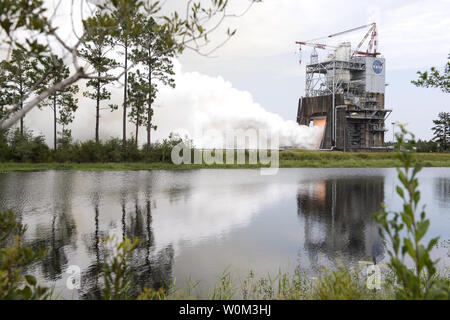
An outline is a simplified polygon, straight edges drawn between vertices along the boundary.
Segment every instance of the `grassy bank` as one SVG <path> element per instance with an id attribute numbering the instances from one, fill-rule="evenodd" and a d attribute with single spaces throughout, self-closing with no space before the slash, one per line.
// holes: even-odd
<path id="1" fill-rule="evenodd" d="M 385 168 L 398 166 L 399 162 L 395 157 L 395 153 L 350 153 L 296 150 L 289 150 L 280 152 L 280 168 Z M 220 168 L 225 169 L 240 169 L 244 168 L 253 169 L 264 167 L 261 165 L 236 165 L 219 164 L 209 165 L 205 164 L 199 165 L 191 164 L 175 165 L 168 162 L 114 162 L 80 163 L 70 162 L 60 163 L 56 162 L 50 163 L 32 163 L 10 162 L 4 162 L 0 164 L 0 172 L 51 170 L 70 170 L 93 171 L 115 171 L 138 170 L 154 170 L 161 169 L 165 170 L 174 169 L 216 169 Z M 418 160 L 426 167 L 450 167 L 450 153 L 417 153 L 413 156 Z"/>
<path id="2" fill-rule="evenodd" d="M 209 288 L 199 289 L 201 281 L 195 281 L 188 277 L 179 288 L 174 282 L 164 289 L 157 290 L 147 289 L 137 299 L 180 300 L 233 300 L 237 299 L 242 300 L 396 300 L 396 292 L 399 287 L 395 276 L 386 265 L 380 265 L 380 280 L 379 285 L 373 284 L 367 276 L 367 267 L 372 264 L 369 262 L 353 268 L 348 268 L 341 265 L 333 269 L 322 267 L 318 270 L 316 276 L 312 277 L 297 269 L 293 273 L 279 271 L 275 274 L 258 277 L 251 270 L 246 277 L 242 278 L 226 271 L 217 278 L 215 285 Z M 449 268 L 438 271 L 434 278 L 437 281 L 448 283 L 449 279 Z"/>

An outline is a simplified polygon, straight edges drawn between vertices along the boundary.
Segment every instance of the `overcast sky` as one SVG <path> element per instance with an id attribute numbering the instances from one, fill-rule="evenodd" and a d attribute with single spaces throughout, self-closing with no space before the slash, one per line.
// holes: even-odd
<path id="1" fill-rule="evenodd" d="M 267 0 L 262 4 L 255 6 L 246 16 L 235 21 L 238 31 L 236 37 L 220 50 L 216 59 L 205 59 L 189 53 L 180 59 L 185 71 L 197 71 L 214 76 L 219 75 L 230 81 L 237 89 L 249 91 L 255 100 L 269 111 L 276 112 L 286 119 L 296 119 L 298 97 L 304 96 L 305 68 L 298 64 L 297 46 L 293 43 L 297 40 L 307 40 L 345 30 L 372 22 L 377 22 L 379 30 L 379 49 L 386 59 L 387 76 L 386 107 L 394 110 L 387 123 L 398 121 L 409 124 L 409 128 L 421 137 L 430 138 L 432 122 L 439 111 L 450 111 L 450 97 L 436 89 L 424 89 L 413 86 L 410 81 L 417 78 L 416 72 L 434 66 L 442 69 L 450 52 L 450 0 L 416 1 L 345 1 L 325 0 L 311 1 L 289 0 Z M 354 47 L 364 35 L 365 29 L 335 41 L 351 40 Z M 303 60 L 309 59 L 309 53 L 303 52 Z M 386 139 L 392 139 L 388 132 Z"/>
<path id="2" fill-rule="evenodd" d="M 386 136 L 386 142 L 392 139 L 391 122 L 399 121 L 406 124 L 419 137 L 428 139 L 432 137 L 432 122 L 440 111 L 450 111 L 450 97 L 436 89 L 417 88 L 409 82 L 417 78 L 416 72 L 434 66 L 442 69 L 450 52 L 450 0 L 404 1 L 374 0 L 370 1 L 300 0 L 266 0 L 262 3 L 255 5 L 245 16 L 227 21 L 222 29 L 217 31 L 211 38 L 218 44 L 223 39 L 225 27 L 237 28 L 236 36 L 209 58 L 187 51 L 176 62 L 178 72 L 177 78 L 182 85 L 173 90 L 162 89 L 155 111 L 155 122 L 159 121 L 155 138 L 161 138 L 171 131 L 183 127 L 182 120 L 172 121 L 184 110 L 197 110 L 183 103 L 186 93 L 190 90 L 186 83 L 196 90 L 196 96 L 189 100 L 197 102 L 209 96 L 211 108 L 227 108 L 214 92 L 220 92 L 221 88 L 239 96 L 245 95 L 246 102 L 241 104 L 232 99 L 242 110 L 256 106 L 284 119 L 294 121 L 296 117 L 298 100 L 304 93 L 304 65 L 299 65 L 298 48 L 294 41 L 311 39 L 373 22 L 379 25 L 379 50 L 386 59 L 387 76 L 386 107 L 394 110 L 387 122 L 389 131 Z M 72 126 L 75 138 L 94 138 L 94 109 L 92 101 L 80 98 L 80 109 Z M 121 112 L 102 111 L 101 136 L 120 136 L 121 131 L 120 122 Z M 51 111 L 34 110 L 28 117 L 27 126 L 51 138 L 51 123 L 46 120 Z M 365 33 L 365 29 L 344 37 L 338 38 L 332 42 L 351 41 L 354 48 Z M 249 2 L 245 0 L 231 0 L 230 12 L 240 13 Z M 166 0 L 167 10 L 184 8 L 185 1 Z M 206 81 L 218 85 L 210 93 L 200 92 Z M 114 103 L 121 104 L 120 87 L 113 94 Z M 303 53 L 303 60 L 309 60 L 309 51 Z M 247 122 L 248 116 L 239 120 Z"/>

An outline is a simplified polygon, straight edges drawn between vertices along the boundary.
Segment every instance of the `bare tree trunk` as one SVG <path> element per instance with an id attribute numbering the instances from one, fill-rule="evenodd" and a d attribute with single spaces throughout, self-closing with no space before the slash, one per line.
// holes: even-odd
<path id="1" fill-rule="evenodd" d="M 147 132 L 147 152 L 150 152 L 151 150 L 151 110 L 149 106 L 148 115 Z"/>
<path id="2" fill-rule="evenodd" d="M 20 110 L 24 109 L 23 108 L 23 98 L 24 96 L 23 91 L 23 87 L 21 82 L 20 87 Z M 20 132 L 21 136 L 23 136 L 24 130 L 24 123 L 23 116 L 20 120 Z"/>
<path id="3" fill-rule="evenodd" d="M 21 136 L 23 136 L 24 130 L 24 123 L 23 116 L 20 120 L 20 132 Z M 21 101 L 20 106 L 20 110 L 24 109 L 23 108 L 23 101 Z"/>
<path id="4" fill-rule="evenodd" d="M 151 138 L 152 108 L 152 100 L 151 79 L 151 60 L 148 65 L 149 69 L 148 77 L 149 91 L 148 105 L 147 126 L 147 152 L 151 152 Z M 149 57 L 151 57 L 151 41 L 148 50 Z"/>
<path id="5" fill-rule="evenodd" d="M 56 94 L 54 94 L 53 98 L 53 102 L 54 120 L 54 149 L 56 152 L 57 146 L 57 111 L 56 98 Z"/>
<path id="6" fill-rule="evenodd" d="M 125 51 L 124 64 L 125 76 L 124 91 L 123 112 L 123 150 L 125 150 L 126 146 L 126 126 L 127 120 L 126 122 L 127 112 L 127 90 L 128 74 L 127 69 L 128 63 L 128 44 L 126 39 L 125 42 Z"/>
<path id="7" fill-rule="evenodd" d="M 138 144 L 138 140 L 139 124 L 140 118 L 138 114 L 137 116 L 136 123 L 135 136 L 136 134 L 135 138 L 135 142 L 137 146 Z"/>
<path id="8" fill-rule="evenodd" d="M 99 141 L 99 127 L 100 109 L 100 82 L 98 79 L 97 87 L 96 112 L 96 119 L 95 138 L 97 144 Z M 98 76 L 100 79 L 100 72 L 98 72 Z"/>

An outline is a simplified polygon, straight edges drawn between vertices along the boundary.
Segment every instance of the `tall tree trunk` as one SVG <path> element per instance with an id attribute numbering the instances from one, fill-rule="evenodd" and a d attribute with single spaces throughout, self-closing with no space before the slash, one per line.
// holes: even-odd
<path id="1" fill-rule="evenodd" d="M 151 41 L 148 49 L 148 53 L 150 58 L 148 66 L 149 69 L 148 74 L 149 96 L 148 99 L 148 105 L 147 126 L 147 152 L 151 152 L 151 136 L 152 116 L 152 96 L 151 77 Z"/>
<path id="2" fill-rule="evenodd" d="M 147 120 L 148 118 L 147 125 L 147 152 L 150 152 L 151 150 L 151 123 L 152 119 L 151 108 L 151 96 L 148 103 L 149 104 L 148 111 Z"/>
<path id="3" fill-rule="evenodd" d="M 99 140 L 99 127 L 100 109 L 100 82 L 98 79 L 97 87 L 96 112 L 96 122 L 95 135 L 95 139 L 98 144 Z M 100 79 L 100 72 L 98 72 L 98 76 Z"/>
<path id="4" fill-rule="evenodd" d="M 137 116 L 136 123 L 135 136 L 136 134 L 135 138 L 135 142 L 137 146 L 138 144 L 138 140 L 139 124 L 140 118 L 138 114 Z"/>
<path id="5" fill-rule="evenodd" d="M 57 111 L 56 98 L 56 94 L 54 94 L 53 98 L 53 102 L 54 120 L 54 149 L 56 152 L 57 146 Z"/>
<path id="6" fill-rule="evenodd" d="M 24 130 L 24 123 L 23 116 L 20 120 L 20 132 L 21 136 L 23 136 Z M 22 111 L 23 107 L 23 99 L 20 104 L 20 108 Z"/>
<path id="7" fill-rule="evenodd" d="M 23 97 L 24 95 L 23 90 L 23 86 L 21 82 L 20 85 L 20 110 L 24 109 L 23 108 Z M 21 136 L 23 136 L 24 130 L 24 123 L 23 116 L 20 120 L 20 132 Z"/>
<path id="8" fill-rule="evenodd" d="M 123 112 L 123 150 L 125 150 L 126 146 L 126 126 L 127 120 L 126 122 L 127 112 L 127 91 L 128 73 L 127 69 L 128 63 L 128 42 L 126 38 L 125 43 L 125 51 L 124 64 L 125 72 L 124 91 Z"/>

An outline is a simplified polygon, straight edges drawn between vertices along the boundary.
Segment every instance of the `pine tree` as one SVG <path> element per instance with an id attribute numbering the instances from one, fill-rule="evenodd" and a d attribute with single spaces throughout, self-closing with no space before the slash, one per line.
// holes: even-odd
<path id="1" fill-rule="evenodd" d="M 74 113 L 78 107 L 78 99 L 74 97 L 79 90 L 78 85 L 72 85 L 56 91 L 39 105 L 40 108 L 47 106 L 52 108 L 53 112 L 54 142 L 54 150 L 57 150 L 57 123 L 63 125 L 63 127 L 71 123 L 74 117 Z M 63 60 L 55 55 L 50 56 L 45 58 L 43 62 L 43 66 L 41 70 L 42 73 L 48 73 L 46 80 L 40 88 L 40 91 L 45 91 L 48 87 L 53 86 L 69 76 L 69 67 L 64 64 Z"/>
<path id="2" fill-rule="evenodd" d="M 112 16 L 115 20 L 119 28 L 115 34 L 116 44 L 123 48 L 123 59 L 124 79 L 123 102 L 123 137 L 122 146 L 125 151 L 126 145 L 126 139 L 127 111 L 128 99 L 127 95 L 128 91 L 128 73 L 129 51 L 132 45 L 132 39 L 140 34 L 140 25 L 136 21 L 137 10 L 140 6 L 141 1 L 137 0 L 117 0 L 112 2 L 113 8 Z"/>
<path id="3" fill-rule="evenodd" d="M 151 145 L 151 130 L 157 128 L 152 124 L 153 110 L 152 105 L 157 93 L 157 85 L 156 81 L 161 84 L 175 87 L 173 66 L 172 62 L 173 52 L 168 49 L 172 46 L 172 39 L 163 27 L 159 26 L 152 17 L 146 17 L 142 15 L 138 15 L 136 19 L 142 29 L 138 37 L 134 38 L 135 49 L 132 51 L 131 60 L 143 69 L 135 74 L 136 81 L 146 97 L 146 108 L 140 111 L 145 114 L 145 122 L 147 130 L 147 151 L 150 151 Z"/>
<path id="4" fill-rule="evenodd" d="M 139 127 L 145 125 L 145 108 L 147 100 L 147 83 L 143 79 L 142 75 L 139 69 L 134 72 L 130 72 L 128 76 L 128 101 L 130 108 L 130 112 L 127 114 L 130 120 L 135 126 L 135 140 L 137 146 L 138 142 Z"/>
<path id="5" fill-rule="evenodd" d="M 19 110 L 23 108 L 24 102 L 31 92 L 37 80 L 38 68 L 37 66 L 38 62 L 36 59 L 28 57 L 25 51 L 16 48 L 12 53 L 10 61 L 2 61 L 0 65 L 0 73 L 2 74 L 0 82 L 0 105 L 4 106 L 7 105 L 17 105 Z M 24 119 L 20 118 L 20 132 L 23 136 L 24 130 Z"/>
<path id="6" fill-rule="evenodd" d="M 435 125 L 432 129 L 434 133 L 434 137 L 433 141 L 437 142 L 441 151 L 446 151 L 450 149 L 450 113 L 448 112 L 440 112 L 437 120 L 432 120 Z"/>
<path id="7" fill-rule="evenodd" d="M 83 43 L 83 47 L 78 54 L 93 67 L 96 73 L 97 77 L 89 80 L 86 85 L 90 90 L 83 92 L 84 96 L 96 101 L 96 114 L 95 137 L 96 142 L 99 142 L 100 103 L 104 100 L 110 100 L 111 96 L 111 92 L 105 87 L 113 81 L 112 76 L 109 71 L 118 67 L 118 63 L 107 56 L 110 49 L 114 44 L 113 34 L 112 31 L 116 26 L 115 20 L 108 15 L 97 12 L 94 17 L 84 20 L 83 24 L 86 31 L 86 36 Z M 109 104 L 110 111 L 117 110 L 118 106 L 113 104 Z"/>

